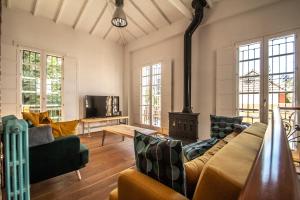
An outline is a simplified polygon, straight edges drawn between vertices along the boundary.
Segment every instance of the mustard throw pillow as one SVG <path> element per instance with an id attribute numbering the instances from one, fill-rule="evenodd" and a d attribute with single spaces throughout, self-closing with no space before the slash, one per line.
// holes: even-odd
<path id="1" fill-rule="evenodd" d="M 23 119 L 29 121 L 34 125 L 32 126 L 38 126 L 39 124 L 39 113 L 27 112 L 22 112 Z"/>
<path id="2" fill-rule="evenodd" d="M 51 123 L 52 131 L 52 133 L 55 138 L 63 136 L 71 135 L 75 134 L 76 128 L 79 122 L 79 120 L 72 120 L 74 121 L 59 122 L 55 122 Z"/>
<path id="3" fill-rule="evenodd" d="M 39 113 L 39 123 L 42 124 L 51 124 L 52 122 L 52 120 L 49 116 L 49 112 L 47 111 L 45 112 L 43 112 Z"/>

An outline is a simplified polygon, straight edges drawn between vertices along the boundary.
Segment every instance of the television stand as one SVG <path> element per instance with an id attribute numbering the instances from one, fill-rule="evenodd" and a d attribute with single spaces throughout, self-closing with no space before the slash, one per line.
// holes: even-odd
<path id="1" fill-rule="evenodd" d="M 88 133 L 87 131 L 88 136 L 92 136 L 90 135 L 91 131 L 91 127 L 90 125 L 94 123 L 106 122 L 113 121 L 117 121 L 117 124 L 128 124 L 129 117 L 127 116 L 112 116 L 114 117 L 109 117 L 93 118 L 85 118 L 80 120 L 80 121 L 82 124 L 83 130 L 82 134 L 84 134 L 85 127 L 87 127 L 88 131 Z M 105 127 L 104 125 L 103 127 Z"/>

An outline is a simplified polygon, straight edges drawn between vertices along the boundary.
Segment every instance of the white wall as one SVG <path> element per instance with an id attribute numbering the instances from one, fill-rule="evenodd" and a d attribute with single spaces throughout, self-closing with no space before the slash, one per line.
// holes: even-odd
<path id="1" fill-rule="evenodd" d="M 1 40 L 2 48 L 2 89 L 2 111 L 2 115 L 11 114 L 19 114 L 17 102 L 18 97 L 16 93 L 18 84 L 16 83 L 18 63 L 16 61 L 16 49 L 18 45 L 40 49 L 57 53 L 74 60 L 67 63 L 73 63 L 75 71 L 77 61 L 77 84 L 78 96 L 75 96 L 74 101 L 79 101 L 79 98 L 87 94 L 94 95 L 119 95 L 122 103 L 123 87 L 123 47 L 117 44 L 94 37 L 82 32 L 74 31 L 73 29 L 63 25 L 59 25 L 49 20 L 38 17 L 34 17 L 30 14 L 19 10 L 12 10 L 3 8 L 2 31 L 2 36 Z M 79 113 L 79 106 L 74 106 L 73 111 Z M 82 107 L 80 110 L 80 116 L 76 117 L 82 117 Z M 69 70 L 65 73 L 75 73 Z M 67 77 L 69 74 L 65 74 Z"/>
<path id="2" fill-rule="evenodd" d="M 295 30 L 300 27 L 300 0 L 293 0 L 269 1 L 262 6 L 261 1 L 254 1 L 258 5 L 255 6 L 247 0 L 244 1 L 244 7 L 241 3 L 237 4 L 237 8 L 231 7 L 234 5 L 234 1 L 241 2 L 238 0 L 229 0 L 227 1 L 222 1 L 214 8 L 218 11 L 235 9 L 234 16 L 227 12 L 223 12 L 221 17 L 216 13 L 209 13 L 208 17 L 215 18 L 214 20 L 206 19 L 206 24 L 198 28 L 193 36 L 192 75 L 192 100 L 193 112 L 200 112 L 199 138 L 205 138 L 209 137 L 210 129 L 209 115 L 216 113 L 216 78 L 217 54 L 221 49 L 232 49 L 229 53 L 229 62 L 225 60 L 220 63 L 220 67 L 229 65 L 234 78 L 235 59 L 234 56 L 234 47 L 237 42 L 244 41 L 260 37 L 290 30 Z M 132 76 L 132 67 L 142 63 L 150 58 L 153 60 L 166 59 L 174 60 L 174 111 L 181 111 L 182 107 L 183 79 L 183 34 L 177 31 L 174 35 L 167 38 L 158 33 L 139 40 L 129 45 L 125 51 L 125 65 L 129 72 L 124 80 L 135 79 Z M 138 105 L 132 105 L 130 99 L 137 92 L 131 90 L 131 82 L 127 81 L 128 86 L 125 90 L 124 95 L 128 95 L 128 112 L 132 114 L 136 112 L 135 110 L 139 109 Z M 224 106 L 234 115 L 233 99 L 227 102 L 223 102 Z M 161 33 L 169 34 L 173 27 L 169 27 L 170 31 L 161 29 Z M 235 90 L 234 85 L 230 85 L 230 90 Z M 246 10 L 248 4 L 251 6 Z M 236 98 L 232 94 L 231 98 Z M 182 23 L 181 27 L 186 24 Z M 239 7 L 241 12 L 238 11 Z"/>

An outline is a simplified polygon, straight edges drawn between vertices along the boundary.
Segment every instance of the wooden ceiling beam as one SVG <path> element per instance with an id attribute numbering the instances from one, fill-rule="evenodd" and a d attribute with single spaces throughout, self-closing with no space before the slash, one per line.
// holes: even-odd
<path id="1" fill-rule="evenodd" d="M 170 3 L 181 12 L 184 16 L 190 20 L 193 18 L 193 13 L 179 0 L 168 0 L 169 2 Z"/>
<path id="2" fill-rule="evenodd" d="M 32 13 L 35 17 L 36 15 L 37 14 L 40 1 L 41 0 L 35 0 L 33 5 L 32 12 Z"/>
<path id="3" fill-rule="evenodd" d="M 148 32 L 142 27 L 131 17 L 127 14 L 126 13 L 127 18 L 131 21 L 132 21 L 132 23 L 140 29 L 144 34 L 148 35 Z"/>
<path id="4" fill-rule="evenodd" d="M 133 6 L 137 11 L 138 9 L 138 11 L 146 20 L 149 24 L 151 24 L 152 27 L 157 30 L 160 29 L 150 20 L 152 19 L 148 18 L 146 14 L 139 8 L 137 4 L 135 4 L 135 2 L 131 0 L 128 0 Z"/>
<path id="5" fill-rule="evenodd" d="M 90 0 L 85 0 L 82 7 L 81 8 L 79 13 L 77 17 L 73 26 L 73 29 L 77 29 L 79 23 L 82 18 L 82 16 L 84 12 L 86 9 L 87 5 L 89 1 Z"/>
<path id="6" fill-rule="evenodd" d="M 67 0 L 60 0 L 59 6 L 56 13 L 55 17 L 53 21 L 56 23 L 58 23 L 61 17 L 63 11 L 65 7 L 66 3 Z"/>
<path id="7" fill-rule="evenodd" d="M 104 35 L 103 38 L 105 40 L 111 31 L 113 27 L 112 25 L 111 25 Z"/>
<path id="8" fill-rule="evenodd" d="M 150 0 L 155 7 L 159 12 L 168 24 L 170 25 L 173 23 L 171 21 L 167 16 L 156 2 L 155 0 Z"/>
<path id="9" fill-rule="evenodd" d="M 107 1 L 105 4 L 105 5 L 101 11 L 94 24 L 89 32 L 92 36 L 93 35 L 95 31 L 95 30 L 99 23 L 108 5 Z"/>

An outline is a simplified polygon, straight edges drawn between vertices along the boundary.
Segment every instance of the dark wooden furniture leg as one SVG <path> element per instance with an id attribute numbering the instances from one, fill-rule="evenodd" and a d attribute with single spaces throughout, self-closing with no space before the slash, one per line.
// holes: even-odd
<path id="1" fill-rule="evenodd" d="M 102 146 L 104 146 L 104 142 L 106 134 L 106 131 L 101 131 L 103 132 L 102 139 Z"/>

